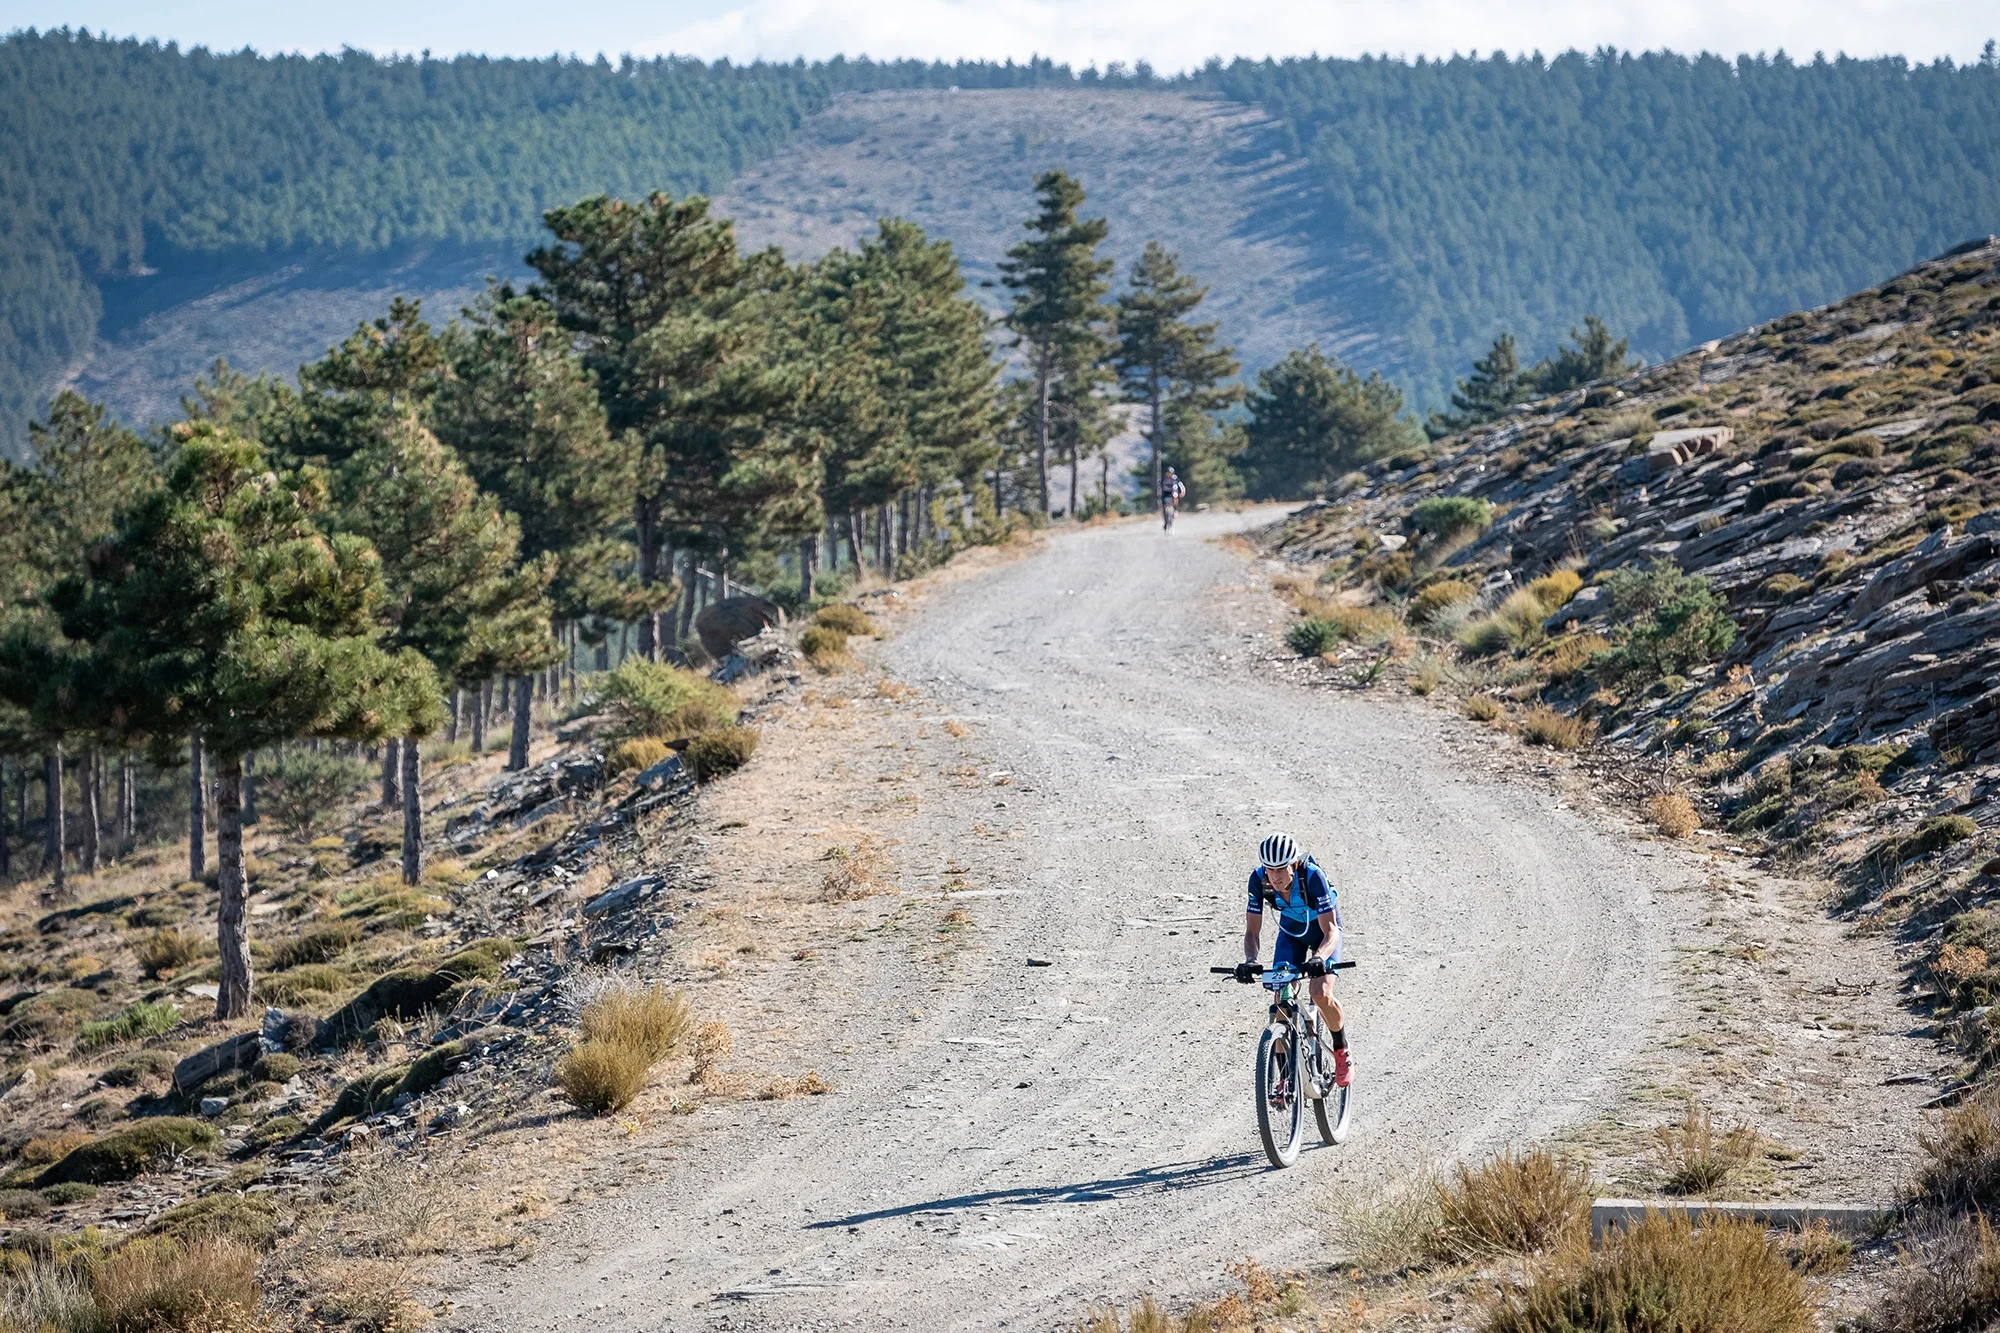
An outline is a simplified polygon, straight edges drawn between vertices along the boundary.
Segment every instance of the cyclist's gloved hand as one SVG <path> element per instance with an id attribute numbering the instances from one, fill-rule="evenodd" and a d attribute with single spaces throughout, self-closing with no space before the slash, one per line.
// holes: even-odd
<path id="1" fill-rule="evenodd" d="M 1327 973 L 1327 967 L 1324 960 L 1317 958 L 1309 958 L 1304 965 L 1304 972 L 1310 977 L 1324 977 Z"/>
<path id="2" fill-rule="evenodd" d="M 1234 979 L 1240 983 L 1249 983 L 1254 978 L 1253 965 L 1249 961 L 1237 963 L 1234 973 Z"/>

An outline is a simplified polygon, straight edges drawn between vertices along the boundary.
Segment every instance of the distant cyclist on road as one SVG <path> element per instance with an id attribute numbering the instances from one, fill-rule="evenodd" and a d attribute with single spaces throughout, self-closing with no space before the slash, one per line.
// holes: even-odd
<path id="1" fill-rule="evenodd" d="M 1309 993 L 1327 1025 L 1333 1047 L 1336 1086 L 1347 1087 L 1352 1082 L 1343 1011 L 1332 995 L 1325 963 L 1338 960 L 1343 939 L 1336 894 L 1319 865 L 1299 850 L 1290 834 L 1278 831 L 1265 838 L 1259 847 L 1259 866 L 1249 877 L 1243 962 L 1237 966 L 1234 979 L 1245 984 L 1254 979 L 1265 903 L 1273 904 L 1278 913 L 1278 936 L 1274 946 L 1273 965 L 1297 967 L 1309 977 Z"/>
<path id="2" fill-rule="evenodd" d="M 1160 484 L 1160 505 L 1163 517 L 1163 528 L 1171 531 L 1176 515 L 1179 503 L 1186 494 L 1186 487 L 1178 478 L 1173 467 L 1170 465 L 1166 468 Z"/>

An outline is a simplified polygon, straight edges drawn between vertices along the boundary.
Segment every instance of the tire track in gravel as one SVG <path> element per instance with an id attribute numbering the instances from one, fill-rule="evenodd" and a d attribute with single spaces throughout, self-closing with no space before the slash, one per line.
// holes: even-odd
<path id="1" fill-rule="evenodd" d="M 1246 525 L 1245 516 L 1196 515 L 1170 537 L 1140 525 L 1108 527 L 1053 538 L 1042 553 L 937 588 L 884 648 L 885 664 L 946 714 L 971 722 L 980 753 L 1012 783 L 928 789 L 901 858 L 927 876 L 955 857 L 979 889 L 969 944 L 945 963 L 879 950 L 823 1024 L 848 1046 L 825 1054 L 836 1095 L 777 1106 L 745 1105 L 670 1177 L 558 1220 L 536 1259 L 461 1291 L 454 1326 L 485 1329 L 600 1329 L 1063 1328 L 1093 1301 L 1209 1290 L 1235 1256 L 1296 1265 L 1322 1254 L 1307 1204 L 1323 1190 L 1366 1189 L 1388 1172 L 1547 1134 L 1607 1107 L 1670 1003 L 1666 891 L 1695 877 L 1687 862 L 1639 847 L 1536 785 L 1502 782 L 1466 760 L 1463 724 L 1441 713 L 1295 689 L 1256 670 L 1278 612 L 1239 556 L 1203 539 Z M 1309 1150 L 1289 1173 L 1264 1169 L 1247 1094 L 1261 994 L 1205 973 L 1237 956 L 1243 883 L 1258 835 L 1275 824 L 1292 828 L 1339 887 L 1357 969 L 1343 978 L 1358 1066 L 1355 1132 L 1346 1147 Z"/>

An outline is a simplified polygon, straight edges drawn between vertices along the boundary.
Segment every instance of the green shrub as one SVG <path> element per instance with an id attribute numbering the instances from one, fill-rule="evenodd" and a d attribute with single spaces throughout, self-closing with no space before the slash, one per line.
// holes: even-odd
<path id="1" fill-rule="evenodd" d="M 1961 815 L 1946 815 L 1927 818 L 1909 835 L 1882 839 L 1870 849 L 1866 859 L 1879 871 L 1886 871 L 1917 857 L 1939 851 L 1977 835 L 1980 827 L 1972 818 Z"/>
<path id="2" fill-rule="evenodd" d="M 693 671 L 631 657 L 599 681 L 598 691 L 617 735 L 624 737 L 650 736 L 672 738 L 735 722 L 740 702 L 730 690 Z"/>
<path id="3" fill-rule="evenodd" d="M 342 920 L 318 924 L 296 936 L 273 944 L 265 964 L 270 970 L 281 971 L 306 964 L 330 962 L 360 940 L 363 933 L 359 923 Z"/>
<path id="4" fill-rule="evenodd" d="M 1444 579 L 1420 589 L 1410 600 L 1406 616 L 1412 624 L 1423 625 L 1448 608 L 1469 603 L 1477 594 L 1477 588 L 1469 582 L 1455 579 Z"/>
<path id="5" fill-rule="evenodd" d="M 429 1009 L 449 1009 L 476 985 L 499 977 L 502 964 L 517 951 L 511 940 L 495 938 L 477 941 L 433 967 L 411 967 L 382 976 L 327 1019 L 323 1030 L 330 1041 L 345 1044 L 362 1038 L 384 1017 L 404 1021 L 413 1020 Z"/>
<path id="6" fill-rule="evenodd" d="M 171 1054 L 162 1050 L 140 1050 L 102 1072 L 98 1079 L 107 1086 L 121 1088 L 137 1087 L 148 1081 L 165 1079 L 170 1075 L 175 1062 Z"/>
<path id="7" fill-rule="evenodd" d="M 306 1124 L 299 1117 L 283 1113 L 259 1125 L 244 1138 L 247 1152 L 254 1154 L 292 1138 L 304 1131 Z"/>
<path id="8" fill-rule="evenodd" d="M 74 1182 L 94 1184 L 131 1179 L 175 1157 L 208 1155 L 220 1141 L 220 1134 L 206 1123 L 181 1117 L 158 1117 L 143 1120 L 78 1147 L 50 1166 L 37 1180 L 39 1187 Z"/>
<path id="9" fill-rule="evenodd" d="M 1338 627 L 1328 619 L 1316 616 L 1307 616 L 1293 623 L 1286 632 L 1286 645 L 1301 656 L 1317 656 L 1328 652 L 1342 640 L 1342 636 Z"/>
<path id="10" fill-rule="evenodd" d="M 820 608 L 813 616 L 813 623 L 819 626 L 832 628 L 851 636 L 872 636 L 877 632 L 872 620 L 857 607 L 846 604 L 836 604 Z"/>
<path id="11" fill-rule="evenodd" d="M 36 1191 L 24 1189 L 0 1189 L 0 1220 L 21 1221 L 42 1217 L 51 1211 L 50 1201 Z"/>
<path id="12" fill-rule="evenodd" d="M 277 1204 L 268 1194 L 242 1195 L 226 1188 L 167 1210 L 148 1226 L 145 1235 L 163 1237 L 184 1244 L 206 1239 L 229 1239 L 261 1249 L 269 1248 L 283 1231 Z"/>
<path id="13" fill-rule="evenodd" d="M 39 1192 L 51 1205 L 59 1206 L 92 1201 L 99 1192 L 96 1186 L 80 1182 L 66 1182 L 42 1188 Z"/>
<path id="14" fill-rule="evenodd" d="M 734 771 L 746 763 L 756 750 L 760 734 L 756 728 L 728 725 L 701 731 L 691 740 L 685 752 L 686 762 L 697 781 L 706 782 Z"/>
<path id="15" fill-rule="evenodd" d="M 1492 507 L 1489 502 L 1468 497 L 1451 496 L 1426 498 L 1411 511 L 1410 523 L 1420 532 L 1439 542 L 1485 531 L 1492 521 Z"/>
<path id="16" fill-rule="evenodd" d="M 0 1038 L 25 1044 L 54 1045 L 71 1037 L 83 1022 L 83 1015 L 96 1007 L 98 999 L 94 992 L 67 987 L 54 987 L 34 994 L 14 1005 L 0 1021 Z"/>
<path id="17" fill-rule="evenodd" d="M 1721 658 L 1735 641 L 1737 627 L 1727 614 L 1725 605 L 1701 577 L 1688 575 L 1664 560 L 1644 569 L 1630 567 L 1613 572 L 1604 582 L 1619 623 L 1612 650 L 1603 660 L 1602 676 L 1628 690 L 1667 676 L 1686 674 L 1691 668 Z"/>
<path id="18" fill-rule="evenodd" d="M 1737 1221 L 1712 1222 L 1697 1229 L 1679 1218 L 1652 1213 L 1633 1226 L 1613 1229 L 1583 1263 L 1547 1268 L 1526 1286 L 1505 1295 L 1487 1320 L 1487 1333 L 1651 1333 L 1668 1330 L 1726 1330 L 1730 1333 L 1809 1333 L 1815 1326 L 1803 1281 L 1760 1225 Z"/>
<path id="19" fill-rule="evenodd" d="M 296 745 L 284 751 L 257 775 L 257 796 L 261 813 L 294 839 L 305 841 L 337 818 L 342 809 L 370 777 L 366 764 L 336 755 L 330 750 L 313 751 Z"/>
<path id="20" fill-rule="evenodd" d="M 85 1024 L 78 1034 L 78 1046 L 88 1051 L 123 1042 L 141 1040 L 167 1031 L 180 1022 L 181 1016 L 178 1007 L 168 1001 L 135 1003 L 108 1019 Z"/>
<path id="21" fill-rule="evenodd" d="M 278 972 L 268 972 L 257 977 L 254 988 L 256 999 L 261 1003 L 285 1006 L 310 1003 L 314 1000 L 350 990 L 354 982 L 344 971 L 326 964 L 307 964 Z"/>
<path id="22" fill-rule="evenodd" d="M 303 1066 L 300 1058 L 281 1052 L 271 1052 L 260 1057 L 253 1066 L 253 1072 L 256 1078 L 266 1082 L 282 1084 L 299 1074 Z"/>
<path id="23" fill-rule="evenodd" d="M 481 1042 L 477 1035 L 440 1044 L 414 1061 L 371 1070 L 349 1082 L 326 1111 L 312 1125 L 316 1133 L 341 1120 L 366 1116 L 390 1108 L 401 1096 L 420 1097 L 462 1067 Z"/>

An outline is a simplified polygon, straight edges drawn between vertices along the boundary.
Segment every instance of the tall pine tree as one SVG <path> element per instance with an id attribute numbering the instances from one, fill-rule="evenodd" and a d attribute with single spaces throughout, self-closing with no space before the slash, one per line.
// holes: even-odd
<path id="1" fill-rule="evenodd" d="M 1095 365 L 1106 357 L 1109 345 L 1101 329 L 1110 313 L 1100 305 L 1114 261 L 1097 257 L 1097 249 L 1109 232 L 1105 219 L 1079 221 L 1076 211 L 1086 197 L 1082 186 L 1062 170 L 1050 170 L 1035 180 L 1040 209 L 1025 225 L 1031 236 L 1011 249 L 1000 267 L 1003 284 L 1015 294 L 1006 321 L 1024 352 L 1034 387 L 1031 411 L 1040 507 L 1045 516 L 1050 513 L 1049 456 L 1051 437 L 1051 388 L 1067 368 Z"/>
<path id="2" fill-rule="evenodd" d="M 1151 505 L 1158 505 L 1164 464 L 1176 418 L 1186 420 L 1189 412 L 1216 413 L 1242 400 L 1241 386 L 1223 384 L 1241 369 L 1230 347 L 1217 345 L 1215 323 L 1195 324 L 1187 321 L 1208 291 L 1179 269 L 1178 255 L 1151 241 L 1131 268 L 1128 286 L 1116 299 L 1118 342 L 1116 363 L 1127 401 L 1146 406 L 1151 459 Z M 1214 428 L 1193 422 L 1205 445 Z M 1193 458 L 1181 459 L 1182 471 L 1193 471 Z"/>

